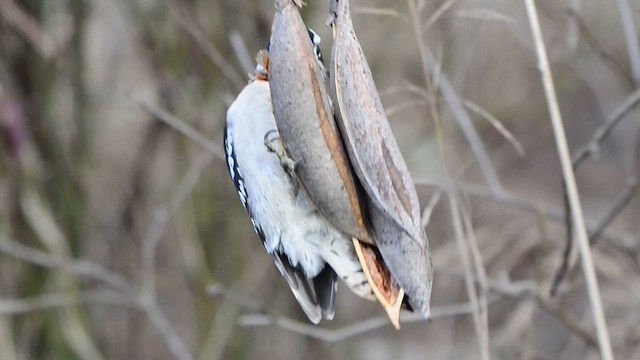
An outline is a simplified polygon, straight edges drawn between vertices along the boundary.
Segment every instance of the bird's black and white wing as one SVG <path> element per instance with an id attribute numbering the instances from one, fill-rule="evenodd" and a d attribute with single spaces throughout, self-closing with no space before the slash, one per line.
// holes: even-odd
<path id="1" fill-rule="evenodd" d="M 262 81 L 255 81 L 246 86 L 229 109 L 227 116 L 227 123 L 224 138 L 226 159 L 229 172 L 242 204 L 246 210 L 256 232 L 260 237 L 267 251 L 273 258 L 278 269 L 287 282 L 297 301 L 312 322 L 317 323 L 323 318 L 331 319 L 335 311 L 335 296 L 337 281 L 336 273 L 322 261 L 309 262 L 307 268 L 291 248 L 305 246 L 304 239 L 294 236 L 296 240 L 288 241 L 292 234 L 305 234 L 304 229 L 294 233 L 295 227 L 305 226 L 306 222 L 293 219 L 296 213 L 304 214 L 304 209 L 297 209 L 298 205 L 291 180 L 281 167 L 276 156 L 268 151 L 263 142 L 265 133 L 276 129 L 271 110 L 268 82 Z M 310 248 L 301 251 L 312 252 Z"/>

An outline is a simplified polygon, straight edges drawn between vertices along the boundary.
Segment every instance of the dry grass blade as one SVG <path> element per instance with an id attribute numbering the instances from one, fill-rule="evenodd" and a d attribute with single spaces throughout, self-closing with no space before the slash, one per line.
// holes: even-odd
<path id="1" fill-rule="evenodd" d="M 572 222 L 575 228 L 575 235 L 579 248 L 591 306 L 596 328 L 601 355 L 603 359 L 608 360 L 613 359 L 613 354 L 596 275 L 590 248 L 580 200 L 575 179 L 565 132 L 557 99 L 540 26 L 534 0 L 525 0 L 526 9 L 533 36 L 540 71 L 555 137 L 562 169 L 563 178 L 567 187 L 567 191 L 572 212 Z"/>
<path id="2" fill-rule="evenodd" d="M 510 131 L 505 128 L 501 121 L 494 116 L 486 110 L 478 105 L 468 100 L 463 100 L 463 104 L 469 109 L 479 115 L 486 120 L 508 141 L 509 141 L 521 157 L 525 157 L 526 155 L 524 148 L 521 144 Z"/>

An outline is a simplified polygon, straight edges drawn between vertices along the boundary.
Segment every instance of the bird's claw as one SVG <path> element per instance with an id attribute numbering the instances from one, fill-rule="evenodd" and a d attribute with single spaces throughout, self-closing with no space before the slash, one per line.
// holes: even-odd
<path id="1" fill-rule="evenodd" d="M 297 195 L 298 194 L 299 186 L 295 172 L 298 163 L 287 155 L 285 150 L 280 139 L 280 137 L 276 130 L 270 130 L 265 134 L 264 139 L 264 144 L 269 151 L 274 153 L 278 157 L 280 164 L 285 171 L 290 177 L 293 181 L 294 185 L 294 194 Z"/>

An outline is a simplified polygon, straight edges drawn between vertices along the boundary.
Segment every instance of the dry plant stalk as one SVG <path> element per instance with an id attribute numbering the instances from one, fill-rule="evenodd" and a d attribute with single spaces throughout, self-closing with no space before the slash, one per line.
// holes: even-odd
<path id="1" fill-rule="evenodd" d="M 428 240 L 421 224 L 420 209 L 417 193 L 409 172 L 390 127 L 368 64 L 354 30 L 348 0 L 332 0 L 329 22 L 333 29 L 334 41 L 330 68 L 331 90 L 336 118 L 352 165 L 367 195 L 367 203 L 375 242 L 393 278 L 405 292 L 409 303 L 413 309 L 428 317 L 432 280 L 432 266 Z"/>
<path id="2" fill-rule="evenodd" d="M 572 221 L 575 231 L 575 240 L 579 247 L 583 268 L 596 329 L 601 356 L 606 360 L 613 359 L 613 354 L 596 275 L 578 191 L 561 114 L 555 91 L 552 74 L 550 69 L 534 0 L 525 0 L 526 9 L 533 37 L 546 98 L 562 168 L 563 179 L 566 185 L 568 198 L 572 216 Z"/>

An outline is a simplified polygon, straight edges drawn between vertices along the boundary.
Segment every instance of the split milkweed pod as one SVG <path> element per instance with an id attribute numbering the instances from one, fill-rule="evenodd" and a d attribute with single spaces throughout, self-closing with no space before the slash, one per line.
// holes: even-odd
<path id="1" fill-rule="evenodd" d="M 330 68 L 330 90 L 335 110 L 335 116 L 352 166 L 365 192 L 374 240 L 394 282 L 403 290 L 412 309 L 428 317 L 430 310 L 430 300 L 432 285 L 432 264 L 428 241 L 420 220 L 420 207 L 416 189 L 388 122 L 368 64 L 354 30 L 348 0 L 332 0 L 329 22 L 333 30 L 334 40 Z"/>
<path id="2" fill-rule="evenodd" d="M 300 183 L 320 212 L 326 219 L 339 229 L 350 235 L 367 242 L 372 242 L 366 226 L 359 191 L 333 115 L 329 97 L 325 85 L 324 74 L 314 52 L 308 31 L 298 11 L 299 2 L 292 0 L 276 0 L 276 11 L 273 23 L 270 44 L 270 77 L 273 111 L 281 138 L 288 155 L 296 162 L 295 173 Z"/>

